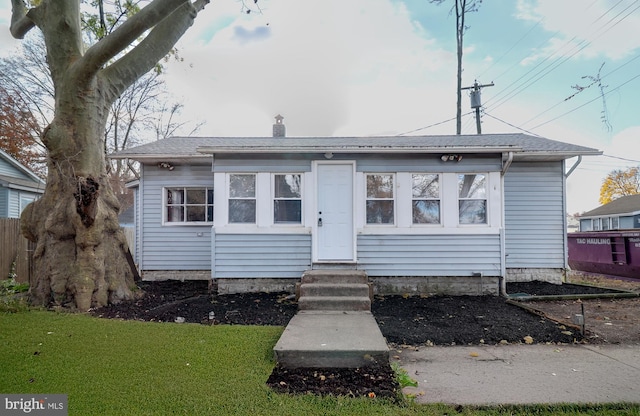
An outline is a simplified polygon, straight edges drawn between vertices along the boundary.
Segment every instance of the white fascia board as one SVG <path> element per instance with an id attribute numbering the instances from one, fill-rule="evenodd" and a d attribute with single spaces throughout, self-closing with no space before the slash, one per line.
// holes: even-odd
<path id="1" fill-rule="evenodd" d="M 511 151 L 517 152 L 523 150 L 520 148 L 515 148 L 511 146 L 503 147 L 485 147 L 481 146 L 475 147 L 454 146 L 448 147 L 395 147 L 341 146 L 286 147 L 260 146 L 249 147 L 243 146 L 216 147 L 208 146 L 202 146 L 197 149 L 201 154 L 252 153 L 349 153 L 424 153 L 430 154 L 443 153 L 499 153 Z"/>

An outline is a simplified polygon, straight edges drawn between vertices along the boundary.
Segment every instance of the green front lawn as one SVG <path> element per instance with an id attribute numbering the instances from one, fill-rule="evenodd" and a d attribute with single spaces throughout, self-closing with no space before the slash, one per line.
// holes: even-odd
<path id="1" fill-rule="evenodd" d="M 99 319 L 84 315 L 36 311 L 0 314 L 0 393 L 19 393 L 68 394 L 70 415 L 164 415 L 173 414 L 196 415 L 368 415 L 517 414 L 640 414 L 640 407 L 628 405 L 614 406 L 552 406 L 481 408 L 466 407 L 459 409 L 442 405 L 419 406 L 410 402 L 400 405 L 377 399 L 280 395 L 271 391 L 265 383 L 274 365 L 272 349 L 284 328 L 278 327 L 240 326 L 207 326 L 192 324 L 152 323 Z"/>

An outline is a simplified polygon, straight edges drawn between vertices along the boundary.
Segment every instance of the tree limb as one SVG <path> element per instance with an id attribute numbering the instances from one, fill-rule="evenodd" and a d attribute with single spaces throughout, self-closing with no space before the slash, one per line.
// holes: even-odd
<path id="1" fill-rule="evenodd" d="M 180 7 L 189 4 L 189 0 L 154 0 L 137 13 L 129 18 L 124 23 L 111 33 L 87 50 L 86 54 L 77 63 L 78 74 L 82 80 L 83 75 L 89 75 L 97 73 L 106 63 L 125 49 L 147 31 L 155 26 Z"/>
<path id="2" fill-rule="evenodd" d="M 126 90 L 131 84 L 154 67 L 175 45 L 180 38 L 192 24 L 198 12 L 202 10 L 210 0 L 197 0 L 193 3 L 186 2 L 170 14 L 152 29 L 148 35 L 134 48 L 121 58 L 104 70 L 102 75 L 111 85 L 111 93 L 116 97 Z"/>
<path id="3" fill-rule="evenodd" d="M 23 39 L 26 34 L 34 27 L 35 27 L 35 23 L 27 16 L 28 10 L 23 0 L 12 0 L 12 16 L 10 26 L 10 31 L 13 37 L 17 39 Z"/>

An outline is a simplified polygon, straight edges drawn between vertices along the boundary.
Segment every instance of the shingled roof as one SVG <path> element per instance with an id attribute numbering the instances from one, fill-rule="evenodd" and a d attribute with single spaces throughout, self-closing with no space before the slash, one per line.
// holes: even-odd
<path id="1" fill-rule="evenodd" d="M 163 159 L 194 159 L 208 157 L 214 154 L 273 153 L 432 153 L 448 152 L 469 153 L 491 153 L 514 152 L 514 159 L 547 160 L 561 160 L 576 156 L 602 154 L 599 150 L 524 134 L 487 134 L 483 135 L 394 136 L 380 137 L 172 137 L 111 154 L 110 157 L 120 159 L 126 158 L 151 162 Z"/>
<path id="2" fill-rule="evenodd" d="M 580 215 L 580 218 L 595 217 L 614 215 L 620 215 L 624 214 L 631 215 L 640 213 L 640 194 L 635 195 L 630 195 L 621 197 L 611 202 Z"/>

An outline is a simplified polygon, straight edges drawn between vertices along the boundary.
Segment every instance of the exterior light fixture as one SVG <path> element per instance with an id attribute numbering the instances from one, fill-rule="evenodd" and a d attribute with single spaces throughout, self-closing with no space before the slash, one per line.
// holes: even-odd
<path id="1" fill-rule="evenodd" d="M 171 163 L 167 162 L 161 162 L 156 165 L 160 168 L 168 169 L 170 171 L 174 170 L 174 166 Z"/>
<path id="2" fill-rule="evenodd" d="M 462 155 L 454 154 L 446 154 L 441 156 L 441 160 L 444 162 L 452 161 L 459 162 L 462 160 Z"/>
<path id="3" fill-rule="evenodd" d="M 325 158 L 328 159 L 332 159 L 333 157 L 333 153 L 331 152 L 326 152 L 324 155 Z"/>

